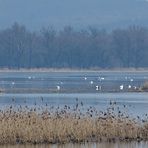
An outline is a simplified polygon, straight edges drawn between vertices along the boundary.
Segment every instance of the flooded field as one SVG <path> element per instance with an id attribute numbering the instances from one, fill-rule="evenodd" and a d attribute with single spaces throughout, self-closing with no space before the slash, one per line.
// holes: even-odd
<path id="1" fill-rule="evenodd" d="M 126 105 L 128 113 L 132 115 L 138 115 L 142 116 L 148 112 L 148 92 L 142 92 L 141 93 L 133 91 L 143 85 L 144 82 L 148 80 L 148 72 L 87 72 L 0 72 L 0 88 L 5 91 L 0 94 L 0 106 L 4 107 L 12 104 L 16 105 L 26 105 L 33 106 L 34 104 L 39 105 L 43 105 L 47 104 L 50 106 L 61 106 L 68 105 L 72 106 L 75 102 L 76 98 L 83 102 L 83 103 L 86 108 L 89 106 L 93 106 L 100 110 L 106 109 L 110 101 L 116 101 L 118 106 L 122 107 Z M 12 102 L 12 98 L 15 98 L 15 104 Z M 41 98 L 44 98 L 44 102 L 41 102 Z"/>
<path id="2" fill-rule="evenodd" d="M 9 92 L 29 92 L 40 92 L 44 93 L 48 92 L 69 93 L 80 93 L 111 92 L 118 92 L 133 91 L 140 87 L 144 82 L 148 80 L 148 72 L 135 72 L 137 73 L 131 72 L 1 72 L 0 75 L 0 88 L 5 90 Z"/>
<path id="3" fill-rule="evenodd" d="M 16 106 L 26 106 L 32 107 L 37 106 L 41 106 L 45 107 L 47 105 L 50 107 L 54 106 L 55 107 L 63 107 L 66 105 L 71 106 L 71 107 L 76 104 L 76 99 L 80 100 L 79 101 L 79 102 L 83 102 L 83 108 L 86 109 L 91 106 L 96 108 L 98 110 L 104 110 L 109 106 L 110 102 L 111 101 L 115 101 L 117 105 L 131 116 L 138 116 L 136 115 L 143 117 L 147 112 L 148 114 L 148 93 L 98 93 L 68 93 L 70 94 L 62 93 L 42 94 L 24 94 L 20 93 L 22 94 L 1 94 L 0 97 L 0 104 L 1 108 L 4 108 L 11 105 Z M 11 100 L 15 99 L 15 101 Z"/>
<path id="4" fill-rule="evenodd" d="M 148 72 L 88 72 L 38 72 L 0 72 L 0 89 L 2 90 L 0 94 L 0 106 L 1 110 L 6 110 L 7 114 L 10 110 L 10 119 L 13 120 L 13 116 L 11 108 L 29 108 L 27 109 L 36 108 L 42 108 L 46 109 L 55 108 L 55 109 L 60 108 L 68 107 L 72 109 L 77 105 L 77 103 L 81 104 L 81 113 L 85 112 L 87 113 L 88 108 L 93 110 L 102 112 L 106 111 L 110 106 L 113 102 L 127 118 L 136 118 L 136 121 L 139 125 L 139 122 L 147 120 L 148 108 L 148 92 L 138 92 L 137 89 L 141 87 L 148 79 Z M 125 147 L 144 148 L 148 147 L 147 142 L 126 142 L 106 143 L 100 143 L 75 144 L 57 145 L 59 144 L 48 145 L 43 145 L 35 146 L 29 145 L 4 146 L 0 146 L 0 148 L 15 147 L 19 147 L 26 148 L 24 147 L 36 148 L 40 147 L 63 148 L 69 148 L 67 147 L 77 148 L 90 147 L 94 148 L 101 147 L 101 148 L 106 147 L 106 148 L 113 147 L 119 148 Z M 117 121 L 115 116 L 115 123 Z M 23 116 L 20 113 L 19 116 Z M 140 121 L 137 120 L 140 118 Z M 7 124 L 7 117 L 6 122 Z M 65 119 L 65 113 L 64 116 Z"/>

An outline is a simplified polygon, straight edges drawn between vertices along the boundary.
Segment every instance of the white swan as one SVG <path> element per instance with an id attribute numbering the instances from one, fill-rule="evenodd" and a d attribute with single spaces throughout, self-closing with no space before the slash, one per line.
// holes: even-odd
<path id="1" fill-rule="evenodd" d="M 55 87 L 57 87 L 57 90 L 60 90 L 61 89 L 59 85 Z"/>
<path id="2" fill-rule="evenodd" d="M 120 90 L 123 90 L 124 88 L 124 86 L 122 85 L 120 85 Z"/>

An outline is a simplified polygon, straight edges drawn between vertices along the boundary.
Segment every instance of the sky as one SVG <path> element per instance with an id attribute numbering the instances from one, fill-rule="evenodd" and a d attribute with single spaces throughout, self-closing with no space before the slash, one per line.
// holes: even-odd
<path id="1" fill-rule="evenodd" d="M 136 24 L 135 25 L 148 26 L 148 0 L 0 0 L 0 29 L 6 28 L 10 26 L 15 22 L 25 25 L 29 29 L 33 30 L 37 30 L 42 27 L 51 26 L 58 29 L 62 28 L 67 25 L 70 25 L 77 28 L 78 27 L 83 28 L 89 26 L 93 26 L 101 28 L 110 29 L 119 27 L 123 27 Z"/>

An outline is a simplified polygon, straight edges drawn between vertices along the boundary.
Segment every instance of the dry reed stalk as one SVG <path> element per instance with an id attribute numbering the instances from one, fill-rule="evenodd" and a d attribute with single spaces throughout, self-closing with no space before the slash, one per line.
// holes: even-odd
<path id="1" fill-rule="evenodd" d="M 59 109 L 54 110 L 47 109 L 40 112 L 36 111 L 38 109 L 32 109 L 28 111 L 28 109 L 22 109 L 22 108 L 17 111 L 11 107 L 11 108 L 0 112 L 0 144 L 8 144 L 25 143 L 23 144 L 29 143 L 33 144 L 38 143 L 56 143 L 79 142 L 93 141 L 108 140 L 148 140 L 148 122 L 147 118 L 143 121 L 139 121 L 132 119 L 128 117 L 117 115 L 109 111 L 107 112 L 97 113 L 97 111 L 91 107 L 86 113 L 82 113 L 77 107 L 74 110 L 70 108 L 69 110 L 67 106 L 61 110 Z"/>

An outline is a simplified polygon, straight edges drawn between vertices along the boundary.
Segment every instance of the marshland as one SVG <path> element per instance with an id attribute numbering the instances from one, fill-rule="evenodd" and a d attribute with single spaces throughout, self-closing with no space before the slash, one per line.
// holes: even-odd
<path id="1" fill-rule="evenodd" d="M 145 88 L 147 83 L 148 73 L 146 72 L 82 72 L 12 72 L 0 72 L 0 83 L 2 91 L 0 95 L 0 104 L 1 108 L 0 113 L 0 145 L 31 144 L 42 144 L 43 148 L 48 145 L 66 147 L 69 143 L 72 146 L 82 147 L 93 146 L 94 144 L 107 146 L 108 142 L 114 146 L 119 144 L 128 145 L 130 141 L 134 147 L 142 145 L 142 147 L 147 146 L 148 136 L 148 94 Z M 41 91 L 35 91 L 37 90 L 43 90 Z"/>
<path id="2" fill-rule="evenodd" d="M 0 0 L 0 148 L 44 148 L 48 147 L 55 148 L 136 148 L 148 148 L 148 23 L 147 19 L 148 9 L 148 0 L 83 0 L 43 0 L 45 1 L 37 0 Z"/>
<path id="3" fill-rule="evenodd" d="M 83 103 L 76 99 L 76 103 L 72 106 L 64 105 L 64 107 L 60 107 L 48 106 L 48 103 L 44 106 L 39 106 L 35 103 L 34 107 L 24 106 L 18 106 L 12 105 L 0 111 L 0 132 L 1 130 L 0 137 L 0 144 L 27 144 L 27 143 L 31 144 L 52 143 L 52 144 L 59 143 L 66 143 L 73 142 L 71 143 L 91 142 L 93 141 L 98 142 L 107 141 L 111 142 L 120 141 L 148 141 L 148 114 L 145 114 L 142 119 L 139 115 L 135 118 L 130 117 L 128 113 L 126 113 L 124 109 L 120 109 L 115 101 L 110 101 L 109 107 L 106 110 L 102 111 L 92 106 L 85 108 L 83 107 Z M 42 103 L 44 100 L 42 97 L 41 99 Z M 15 99 L 12 99 L 12 102 L 15 102 Z M 126 108 L 125 104 L 123 107 Z"/>

